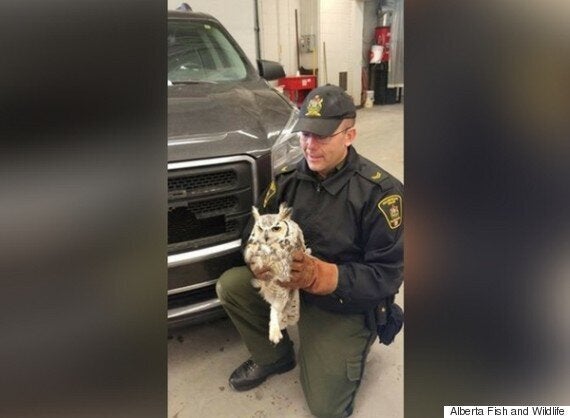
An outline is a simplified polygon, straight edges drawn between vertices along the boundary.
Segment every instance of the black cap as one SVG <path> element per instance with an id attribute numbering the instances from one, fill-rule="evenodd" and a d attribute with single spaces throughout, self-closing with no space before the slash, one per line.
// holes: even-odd
<path id="1" fill-rule="evenodd" d="M 329 84 L 313 89 L 306 97 L 301 107 L 299 118 L 293 129 L 293 132 L 298 131 L 310 132 L 324 137 L 333 134 L 340 124 L 343 119 L 356 117 L 356 108 L 352 99 L 344 90 L 337 86 Z"/>

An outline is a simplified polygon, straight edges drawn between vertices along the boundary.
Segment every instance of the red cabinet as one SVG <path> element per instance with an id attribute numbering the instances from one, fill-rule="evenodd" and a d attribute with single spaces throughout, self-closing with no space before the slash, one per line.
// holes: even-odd
<path id="1" fill-rule="evenodd" d="M 283 86 L 284 93 L 295 103 L 300 107 L 304 99 L 309 92 L 316 87 L 316 76 L 310 75 L 301 75 L 297 76 L 289 76 L 278 79 L 278 85 Z"/>

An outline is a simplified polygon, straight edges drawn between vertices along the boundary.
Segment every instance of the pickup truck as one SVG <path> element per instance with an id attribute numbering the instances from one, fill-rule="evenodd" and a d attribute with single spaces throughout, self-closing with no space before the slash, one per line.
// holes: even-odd
<path id="1" fill-rule="evenodd" d="M 294 104 L 267 82 L 285 76 L 283 67 L 276 62 L 257 60 L 257 68 L 253 66 L 239 46 L 218 20 L 207 14 L 179 10 L 168 12 L 168 230 L 168 327 L 203 321 L 224 314 L 214 289 L 217 279 L 226 269 L 243 263 L 241 248 L 241 232 L 260 194 L 267 186 L 276 172 L 302 158 L 298 135 L 290 132 L 299 112 Z"/>

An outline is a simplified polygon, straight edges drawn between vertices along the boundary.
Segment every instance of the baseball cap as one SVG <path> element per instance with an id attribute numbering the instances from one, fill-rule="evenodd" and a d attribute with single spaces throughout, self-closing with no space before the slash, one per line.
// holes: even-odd
<path id="1" fill-rule="evenodd" d="M 356 118 L 356 108 L 352 99 L 344 90 L 337 86 L 329 84 L 313 89 L 306 97 L 301 107 L 299 118 L 293 128 L 293 132 L 300 131 L 310 132 L 324 137 L 333 134 L 344 118 Z"/>

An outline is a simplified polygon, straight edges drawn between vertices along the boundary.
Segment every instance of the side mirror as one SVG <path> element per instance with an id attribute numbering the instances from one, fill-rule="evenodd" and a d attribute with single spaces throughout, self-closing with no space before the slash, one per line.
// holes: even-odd
<path id="1" fill-rule="evenodd" d="M 268 81 L 275 80 L 280 78 L 285 77 L 285 72 L 283 67 L 280 63 L 272 61 L 258 59 L 257 62 L 259 75 Z"/>
<path id="2" fill-rule="evenodd" d="M 176 8 L 176 10 L 181 11 L 187 12 L 191 12 L 192 10 L 192 8 L 186 3 L 181 3 L 179 7 Z"/>

